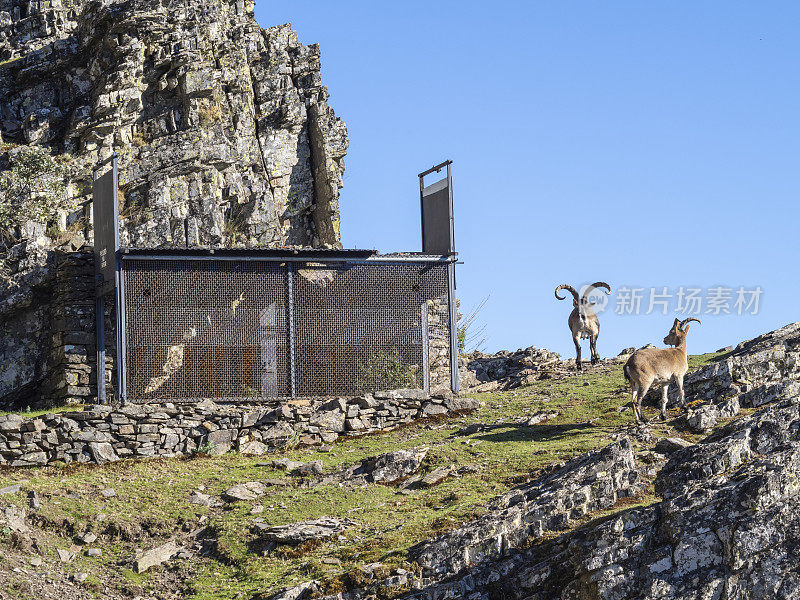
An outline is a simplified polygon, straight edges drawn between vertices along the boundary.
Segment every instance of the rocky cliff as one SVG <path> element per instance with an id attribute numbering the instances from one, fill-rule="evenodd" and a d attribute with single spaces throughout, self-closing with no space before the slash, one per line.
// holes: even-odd
<path id="1" fill-rule="evenodd" d="M 65 329 L 79 332 L 92 322 L 91 305 L 60 312 L 53 298 L 57 280 L 56 246 L 73 250 L 92 240 L 90 190 L 91 168 L 115 152 L 119 155 L 122 245 L 139 247 L 292 246 L 330 247 L 340 245 L 338 201 L 348 141 L 346 127 L 327 104 L 328 92 L 321 83 L 319 47 L 301 45 L 289 25 L 261 29 L 254 19 L 254 2 L 237 0 L 0 0 L 0 170 L 24 161 L 30 146 L 46 147 L 66 168 L 66 192 L 45 218 L 17 223 L 6 232 L 0 250 L 0 324 L 6 333 L 0 342 L 0 398 L 29 399 L 46 378 L 54 347 L 79 357 L 92 356 L 91 339 L 83 337 L 72 343 L 56 337 Z M 88 390 L 88 374 L 72 387 Z"/>
<path id="2" fill-rule="evenodd" d="M 631 509 L 551 539 L 541 538 L 541 529 L 514 550 L 503 550 L 505 537 L 536 524 L 534 520 L 507 519 L 493 532 L 497 549 L 487 557 L 506 556 L 476 565 L 443 583 L 429 585 L 407 596 L 420 599 L 449 597 L 479 599 L 497 598 L 539 600 L 710 599 L 800 598 L 800 544 L 798 480 L 800 451 L 798 398 L 792 398 L 770 406 L 749 417 L 740 419 L 697 444 L 674 453 L 654 482 L 662 500 L 647 507 Z M 423 546 L 424 568 L 442 575 L 455 572 L 450 550 L 437 541 Z M 457 534 L 466 544 L 460 548 L 464 556 L 480 558 L 474 539 L 486 529 L 480 521 L 462 528 Z M 569 497 L 573 490 L 550 486 L 544 490 L 548 496 Z M 621 466 L 601 461 L 599 454 L 594 469 L 605 467 L 621 474 Z M 581 460 L 591 464 L 592 456 Z"/>

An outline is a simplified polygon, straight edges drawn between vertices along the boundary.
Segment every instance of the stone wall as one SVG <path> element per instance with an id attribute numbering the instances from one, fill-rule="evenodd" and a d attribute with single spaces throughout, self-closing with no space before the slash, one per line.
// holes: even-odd
<path id="1" fill-rule="evenodd" d="M 75 249 L 92 242 L 91 211 L 88 216 L 80 203 L 89 201 L 91 168 L 115 152 L 119 155 L 122 245 L 137 247 L 339 247 L 339 196 L 348 141 L 346 127 L 329 106 L 327 89 L 322 85 L 319 47 L 301 44 L 288 24 L 264 29 L 255 22 L 253 2 L 237 0 L 29 0 L 0 0 L 0 169 L 8 168 L 25 146 L 45 146 L 67 163 L 70 176 L 67 197 L 51 223 L 21 223 L 17 242 L 0 248 L 0 329 L 10 333 L 0 337 L 0 399 L 23 407 L 42 399 L 56 382 L 48 371 L 54 346 L 61 347 L 51 319 L 72 319 L 60 303 L 54 249 L 66 243 Z M 78 372 L 70 385 L 85 388 L 85 377 Z"/>
<path id="2" fill-rule="evenodd" d="M 282 404 L 254 405 L 218 405 L 208 401 L 195 404 L 129 405 L 122 407 L 92 405 L 82 411 L 66 412 L 25 419 L 15 414 L 0 416 L 0 465 L 19 467 L 45 465 L 56 461 L 103 463 L 123 458 L 186 455 L 200 450 L 218 454 L 234 449 L 257 454 L 290 441 L 310 445 L 333 442 L 341 435 L 357 435 L 394 428 L 417 419 L 477 408 L 479 403 L 474 400 L 442 396 L 426 398 L 420 393 L 410 390 L 399 390 L 352 398 L 323 401 L 297 400 Z"/>

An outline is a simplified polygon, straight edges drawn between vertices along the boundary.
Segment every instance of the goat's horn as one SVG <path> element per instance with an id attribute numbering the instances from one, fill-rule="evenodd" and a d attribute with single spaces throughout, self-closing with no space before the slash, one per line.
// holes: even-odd
<path id="1" fill-rule="evenodd" d="M 687 318 L 680 322 L 680 326 L 683 330 L 687 324 L 693 321 L 698 323 L 701 324 L 700 320 L 696 318 Z"/>
<path id="2" fill-rule="evenodd" d="M 596 288 L 603 288 L 606 290 L 606 294 L 611 294 L 611 289 L 610 285 L 606 283 L 601 281 L 602 282 L 596 282 L 588 286 L 584 291 L 583 298 L 585 298 Z"/>
<path id="3" fill-rule="evenodd" d="M 564 289 L 570 292 L 574 296 L 575 301 L 579 301 L 579 296 L 577 291 L 571 286 L 567 284 L 563 284 L 558 286 L 555 290 L 555 297 L 560 300 L 566 299 L 558 294 L 560 290 Z"/>

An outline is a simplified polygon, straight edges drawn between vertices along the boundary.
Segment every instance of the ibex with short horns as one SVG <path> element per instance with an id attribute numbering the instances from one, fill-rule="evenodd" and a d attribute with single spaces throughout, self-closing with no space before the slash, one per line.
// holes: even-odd
<path id="1" fill-rule="evenodd" d="M 623 369 L 625 379 L 631 383 L 633 390 L 633 410 L 637 423 L 648 423 L 642 414 L 641 404 L 646 394 L 653 385 L 663 384 L 660 414 L 663 421 L 667 418 L 666 407 L 668 399 L 668 389 L 670 381 L 674 381 L 678 388 L 681 406 L 685 406 L 684 377 L 688 369 L 686 342 L 690 321 L 701 323 L 697 318 L 688 318 L 680 321 L 676 318 L 669 332 L 662 342 L 675 348 L 658 349 L 652 348 L 638 350 L 628 359 Z"/>
<path id="2" fill-rule="evenodd" d="M 559 285 L 555 290 L 555 297 L 559 300 L 563 300 L 566 296 L 560 296 L 559 291 L 563 289 L 569 291 L 574 298 L 573 303 L 574 308 L 568 319 L 568 325 L 571 332 L 576 350 L 576 366 L 579 371 L 581 367 L 581 339 L 590 339 L 591 364 L 595 364 L 600 360 L 596 347 L 596 343 L 599 333 L 599 321 L 597 316 L 591 308 L 592 304 L 587 297 L 595 288 L 602 288 L 606 290 L 606 294 L 611 294 L 611 288 L 606 282 L 595 282 L 587 287 L 581 297 L 572 286 L 565 284 Z"/>

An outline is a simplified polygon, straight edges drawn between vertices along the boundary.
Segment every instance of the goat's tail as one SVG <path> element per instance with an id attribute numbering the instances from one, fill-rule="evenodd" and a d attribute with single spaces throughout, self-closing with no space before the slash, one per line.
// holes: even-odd
<path id="1" fill-rule="evenodd" d="M 623 372 L 625 380 L 628 382 L 630 382 L 631 381 L 630 376 L 628 372 L 628 365 L 626 364 L 623 368 Z"/>

